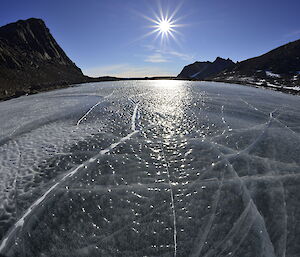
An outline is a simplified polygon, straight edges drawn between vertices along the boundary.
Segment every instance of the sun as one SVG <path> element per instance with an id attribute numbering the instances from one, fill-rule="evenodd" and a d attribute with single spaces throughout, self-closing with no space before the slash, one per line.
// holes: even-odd
<path id="1" fill-rule="evenodd" d="M 175 19 L 175 15 L 176 15 L 180 7 L 181 6 L 177 6 L 174 11 L 170 14 L 169 10 L 168 10 L 164 12 L 161 6 L 158 8 L 158 12 L 153 11 L 154 17 L 152 18 L 146 16 L 141 14 L 142 18 L 143 17 L 152 23 L 152 25 L 148 26 L 148 27 L 152 29 L 150 32 L 143 36 L 145 37 L 149 36 L 153 34 L 157 34 L 156 35 L 155 39 L 160 38 L 162 43 L 168 41 L 169 38 L 171 38 L 178 43 L 178 41 L 174 34 L 180 34 L 177 30 L 178 27 L 182 27 L 186 25 L 182 24 L 178 24 L 178 21 L 182 18 L 179 18 Z"/>
<path id="2" fill-rule="evenodd" d="M 169 36 L 175 39 L 174 33 L 176 33 L 176 32 L 175 28 L 178 26 L 175 22 L 175 21 L 172 16 L 168 17 L 167 15 L 164 16 L 161 12 L 161 17 L 156 16 L 156 20 L 152 19 L 150 20 L 155 24 L 151 26 L 150 27 L 154 29 L 150 34 L 154 33 L 158 33 L 157 34 L 156 38 L 161 37 L 161 41 L 165 41 L 164 40 L 169 38 Z"/>
<path id="3" fill-rule="evenodd" d="M 167 33 L 169 32 L 171 28 L 171 24 L 166 20 L 164 20 L 160 22 L 158 26 L 159 26 L 160 31 L 163 33 Z"/>

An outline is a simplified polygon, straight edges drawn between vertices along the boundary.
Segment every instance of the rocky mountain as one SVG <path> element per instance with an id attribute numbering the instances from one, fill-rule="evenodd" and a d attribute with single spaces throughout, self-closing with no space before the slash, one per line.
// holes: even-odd
<path id="1" fill-rule="evenodd" d="M 27 20 L 22 20 L 0 27 L 0 98 L 6 98 L 27 93 L 31 93 L 51 88 L 55 88 L 64 85 L 84 82 L 88 80 L 88 77 L 84 76 L 82 72 L 68 57 L 62 49 L 57 43 L 43 21 L 44 20 L 32 18 Z"/>
<path id="2" fill-rule="evenodd" d="M 229 59 L 224 59 L 219 57 L 218 56 L 214 62 L 205 61 L 207 62 L 196 62 L 192 64 L 185 66 L 181 72 L 177 77 L 177 78 L 186 79 L 205 79 L 209 77 L 213 76 L 219 73 L 225 69 L 234 66 L 235 63 Z"/>
<path id="3" fill-rule="evenodd" d="M 231 82 L 244 83 L 262 86 L 271 87 L 282 90 L 293 90 L 300 91 L 300 39 L 279 47 L 263 55 L 240 62 L 233 66 L 226 69 L 222 72 L 214 76 L 210 76 L 212 80 Z"/>

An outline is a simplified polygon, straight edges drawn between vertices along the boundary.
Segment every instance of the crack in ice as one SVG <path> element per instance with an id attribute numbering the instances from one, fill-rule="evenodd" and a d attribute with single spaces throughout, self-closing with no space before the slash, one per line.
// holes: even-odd
<path id="1" fill-rule="evenodd" d="M 108 153 L 119 145 L 125 142 L 138 132 L 138 130 L 134 130 L 133 132 L 122 138 L 116 143 L 111 144 L 110 146 L 103 150 L 101 150 L 97 156 L 91 158 L 85 162 L 81 164 L 76 168 L 65 175 L 63 177 L 59 182 L 57 182 L 53 185 L 39 198 L 30 206 L 22 216 L 14 225 L 12 229 L 8 234 L 8 235 L 4 237 L 0 245 L 0 252 L 2 252 L 5 248 L 10 240 L 16 232 L 24 226 L 25 220 L 32 212 L 32 211 L 40 205 L 53 190 L 54 190 L 63 182 L 68 178 L 72 177 L 75 174 L 86 165 L 90 163 L 92 163 L 97 160 L 97 158 Z M 138 103 L 135 107 L 132 117 L 132 121 L 136 121 L 137 117 L 137 109 Z"/>
<path id="2" fill-rule="evenodd" d="M 174 194 L 171 179 L 169 168 L 169 164 L 166 158 L 165 152 L 164 149 L 162 142 L 161 141 L 161 145 L 163 157 L 166 164 L 167 175 L 168 177 L 168 182 L 170 190 L 171 201 L 171 205 L 173 217 L 173 228 L 174 234 L 173 232 L 174 248 L 174 257 L 178 256 L 177 255 L 177 232 L 176 219 L 176 215 L 174 199 Z"/>
<path id="3" fill-rule="evenodd" d="M 96 107 L 101 103 L 102 103 L 104 99 L 109 98 L 112 94 L 113 96 L 114 91 L 111 92 L 113 93 L 108 94 L 110 95 L 105 96 L 98 102 L 89 109 L 77 122 L 76 125 L 77 127 L 81 122 L 83 120 L 88 116 L 91 111 L 92 113 L 92 110 Z"/>

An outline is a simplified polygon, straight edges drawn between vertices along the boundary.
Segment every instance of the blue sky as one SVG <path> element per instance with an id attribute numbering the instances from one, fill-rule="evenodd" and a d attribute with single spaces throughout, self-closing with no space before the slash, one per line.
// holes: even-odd
<path id="1" fill-rule="evenodd" d="M 195 61 L 212 61 L 218 56 L 225 58 L 230 58 L 236 62 L 262 54 L 278 46 L 300 38 L 300 21 L 299 17 L 300 5 L 300 0 L 288 0 L 282 1 L 272 0 L 212 0 L 208 1 L 200 0 L 91 0 L 53 0 L 49 1 L 41 0 L 9 0 L 1 3 L 0 25 L 31 17 L 42 18 L 57 41 L 71 59 L 82 69 L 85 74 L 93 76 L 102 76 L 107 75 L 129 77 L 163 75 L 177 75 L 184 66 Z M 143 16 L 154 19 L 160 8 L 163 10 L 164 15 L 178 10 L 173 19 L 179 19 L 175 24 L 182 26 L 176 28 L 175 39 L 171 38 L 162 42 L 159 38 L 155 40 L 156 34 L 144 36 L 154 30 L 150 26 L 154 24 Z"/>

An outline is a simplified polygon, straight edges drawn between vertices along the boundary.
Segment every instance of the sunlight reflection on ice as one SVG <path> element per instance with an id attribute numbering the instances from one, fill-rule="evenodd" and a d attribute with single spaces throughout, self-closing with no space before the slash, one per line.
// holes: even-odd
<path id="1" fill-rule="evenodd" d="M 37 199 L 43 199 L 24 219 L 24 227 L 12 234 L 3 253 L 9 256 L 162 256 L 268 256 L 292 256 L 292 252 L 297 252 L 298 232 L 292 224 L 297 215 L 299 188 L 299 98 L 235 85 L 164 80 L 160 81 L 130 81 L 93 84 L 40 94 L 1 103 L 0 116 L 6 122 L 0 147 L 1 204 L 0 208 L 1 236 L 5 234 Z M 18 129 L 13 128 L 18 116 L 26 118 L 26 122 L 22 118 Z M 61 177 L 73 170 L 79 171 L 62 181 Z M 56 182 L 56 187 L 44 198 L 40 198 Z M 39 110 L 35 116 L 27 112 L 28 108 Z"/>

